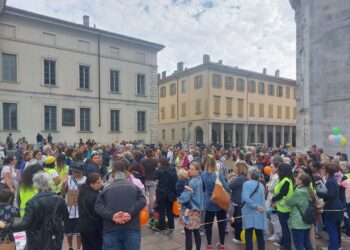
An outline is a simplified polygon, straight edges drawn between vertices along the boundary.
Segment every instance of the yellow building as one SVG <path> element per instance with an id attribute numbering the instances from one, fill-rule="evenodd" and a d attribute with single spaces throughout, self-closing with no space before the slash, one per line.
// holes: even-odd
<path id="1" fill-rule="evenodd" d="M 290 142 L 294 147 L 295 143 L 296 109 L 296 81 L 279 76 L 279 70 L 275 71 L 275 76 L 267 75 L 265 68 L 261 73 L 223 65 L 222 61 L 211 63 L 209 55 L 204 55 L 202 64 L 193 68 L 185 69 L 182 61 L 177 64 L 177 69 L 171 76 L 166 76 L 166 72 L 162 72 L 162 76 L 158 75 L 159 80 L 158 89 L 159 98 L 158 107 L 158 126 L 159 130 L 158 140 L 164 143 L 174 143 L 180 141 L 197 142 L 206 144 L 215 143 L 229 145 L 247 145 L 251 143 L 262 143 L 274 147 Z"/>

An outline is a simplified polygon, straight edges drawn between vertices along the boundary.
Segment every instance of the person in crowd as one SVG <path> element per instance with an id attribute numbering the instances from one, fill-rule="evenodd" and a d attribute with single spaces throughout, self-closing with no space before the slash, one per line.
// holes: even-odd
<path id="1" fill-rule="evenodd" d="M 325 192 L 317 192 L 317 195 L 321 198 L 323 198 L 325 202 L 324 209 L 325 210 L 324 215 L 326 229 L 329 236 L 329 241 L 328 250 L 338 250 L 341 246 L 341 240 L 340 225 L 343 218 L 343 207 L 342 203 L 340 199 L 339 188 L 337 182 L 334 177 L 334 175 L 337 171 L 338 167 L 336 163 L 324 163 L 321 170 L 323 176 L 326 180 L 325 184 L 327 191 Z"/>
<path id="2" fill-rule="evenodd" d="M 40 149 L 35 149 L 37 150 L 34 150 L 32 154 L 32 158 L 30 162 L 29 162 L 27 166 L 38 164 L 42 165 L 43 164 L 42 159 L 42 153 Z"/>
<path id="3" fill-rule="evenodd" d="M 103 250 L 127 249 L 134 250 L 139 250 L 141 241 L 140 222 L 139 214 L 140 210 L 146 206 L 146 199 L 141 190 L 137 187 L 126 180 L 126 174 L 125 176 L 126 167 L 123 161 L 114 159 L 112 162 L 112 173 L 114 181 L 98 195 L 95 205 L 95 212 L 103 218 Z"/>
<path id="4" fill-rule="evenodd" d="M 6 143 L 8 151 L 9 150 L 13 150 L 14 148 L 14 143 L 12 135 L 12 133 L 9 133 L 6 139 Z"/>
<path id="5" fill-rule="evenodd" d="M 2 221 L 9 224 L 13 224 L 14 222 L 15 217 L 19 217 L 20 216 L 18 208 L 10 204 L 9 203 L 12 197 L 12 193 L 7 189 L 0 189 L 0 221 Z M 3 243 L 7 238 L 9 241 L 14 242 L 14 238 L 12 232 L 0 231 L 0 239 Z"/>
<path id="6" fill-rule="evenodd" d="M 135 163 L 130 165 L 128 168 L 128 172 L 132 174 L 135 178 L 139 179 L 144 186 L 145 184 L 145 171 L 144 166 L 140 163 L 135 162 Z"/>
<path id="7" fill-rule="evenodd" d="M 89 175 L 91 173 L 97 173 L 101 175 L 102 176 L 104 176 L 104 173 L 102 173 L 102 157 L 99 151 L 92 151 L 90 158 L 90 161 L 86 167 L 85 174 L 85 175 Z"/>
<path id="8" fill-rule="evenodd" d="M 58 194 L 60 193 L 61 181 L 59 175 L 55 169 L 56 163 L 56 159 L 55 157 L 50 155 L 46 157 L 43 164 L 44 170 L 46 172 L 50 175 L 53 181 L 52 182 L 52 191 Z"/>
<path id="9" fill-rule="evenodd" d="M 246 250 L 253 250 L 253 232 L 254 230 L 257 238 L 258 250 L 265 250 L 264 231 L 267 227 L 265 207 L 265 188 L 259 181 L 261 174 L 260 170 L 255 167 L 250 167 L 248 171 L 248 181 L 244 182 L 242 190 L 242 227 L 245 231 Z"/>
<path id="10" fill-rule="evenodd" d="M 57 155 L 55 169 L 58 174 L 59 178 L 60 178 L 60 182 L 57 186 L 58 193 L 61 191 L 62 187 L 62 182 L 68 178 L 69 171 L 69 167 L 70 166 L 66 165 L 66 156 L 64 153 L 60 153 Z"/>
<path id="11" fill-rule="evenodd" d="M 64 222 L 64 232 L 68 242 L 69 250 L 73 250 L 73 236 L 76 236 L 77 250 L 80 250 L 81 244 L 81 240 L 80 235 L 77 229 L 77 225 L 79 217 L 78 198 L 79 186 L 84 184 L 87 178 L 83 175 L 84 171 L 84 164 L 81 162 L 76 162 L 70 169 L 73 175 L 69 175 L 67 179 L 62 183 L 62 189 L 61 191 L 62 195 L 65 195 L 69 216 Z"/>
<path id="12" fill-rule="evenodd" d="M 189 169 L 191 178 L 189 185 L 190 189 L 185 189 L 178 198 L 178 202 L 182 204 L 187 204 L 185 203 L 190 202 L 189 217 L 188 223 L 184 223 L 186 240 L 185 241 L 185 250 L 192 250 L 192 233 L 195 239 L 196 250 L 201 250 L 201 238 L 199 229 L 201 220 L 201 212 L 204 207 L 204 198 L 203 185 L 202 180 L 200 176 L 201 170 L 201 165 L 197 162 L 192 162 Z"/>
<path id="13" fill-rule="evenodd" d="M 42 172 L 38 172 L 33 177 L 33 187 L 39 190 L 39 191 L 32 199 L 27 202 L 25 209 L 25 214 L 21 221 L 17 223 L 6 223 L 0 220 L 0 228 L 14 232 L 26 231 L 26 250 L 33 250 L 44 249 L 48 240 L 41 237 L 48 228 L 43 228 L 45 225 L 44 221 L 51 217 L 57 218 L 57 219 L 62 221 L 68 217 L 67 208 L 63 198 L 51 192 L 51 184 L 52 180 L 48 173 Z M 58 250 L 62 249 L 63 238 L 63 234 L 59 233 L 63 231 L 62 224 L 55 224 L 56 235 L 49 236 L 54 238 L 56 246 L 53 250 Z"/>
<path id="14" fill-rule="evenodd" d="M 178 180 L 176 184 L 176 193 L 178 198 L 185 190 L 192 192 L 191 191 L 193 190 L 188 186 L 190 179 L 189 181 L 188 175 L 188 171 L 183 168 L 182 168 L 177 171 L 178 179 Z M 191 204 L 189 200 L 188 202 L 183 202 L 181 206 L 181 214 L 183 214 L 182 219 L 185 225 L 188 224 L 189 224 L 189 213 L 191 208 Z"/>
<path id="15" fill-rule="evenodd" d="M 79 216 L 77 224 L 77 230 L 80 234 L 82 243 L 83 250 L 102 250 L 102 233 L 103 229 L 102 218 L 96 213 L 95 208 L 95 203 L 102 185 L 102 180 L 99 174 L 95 173 L 92 173 L 87 176 L 85 183 L 79 186 L 78 207 L 79 212 Z"/>
<path id="16" fill-rule="evenodd" d="M 216 167 L 216 160 L 213 158 L 208 158 L 206 165 L 206 170 L 200 175 L 203 181 L 205 192 L 205 230 L 207 241 L 207 249 L 212 249 L 212 229 L 215 216 L 218 222 L 219 234 L 220 241 L 217 245 L 218 249 L 224 249 L 225 239 L 225 224 L 224 222 L 227 218 L 226 211 L 219 207 L 211 201 L 211 197 L 214 189 L 216 179 L 218 173 L 219 175 L 219 179 L 223 186 L 226 191 L 229 192 L 229 186 L 226 180 L 223 175 L 219 173 L 217 168 Z"/>
<path id="17" fill-rule="evenodd" d="M 291 237 L 290 230 L 288 225 L 288 221 L 291 209 L 291 207 L 286 204 L 286 199 L 292 196 L 293 192 L 293 178 L 292 169 L 290 165 L 284 163 L 278 164 L 278 174 L 279 180 L 278 184 L 274 187 L 274 196 L 271 201 L 272 201 L 272 207 L 276 207 L 278 216 L 282 230 L 282 237 L 279 243 L 275 242 L 274 244 L 280 246 L 286 250 L 291 250 Z"/>
<path id="18" fill-rule="evenodd" d="M 18 188 L 17 174 L 16 173 L 15 168 L 17 161 L 17 160 L 16 156 L 12 154 L 8 154 L 3 163 L 4 165 L 1 170 L 1 175 L 0 188 L 8 189 L 12 194 L 13 194 L 9 204 L 13 204 L 16 192 L 17 192 Z"/>
<path id="19" fill-rule="evenodd" d="M 243 185 L 248 179 L 247 178 L 248 168 L 246 163 L 244 162 L 238 162 L 235 166 L 235 173 L 236 177 L 231 179 L 229 183 L 229 188 L 232 192 L 231 193 L 231 202 L 233 203 L 234 209 L 233 217 L 237 217 L 239 218 L 235 219 L 232 225 L 234 229 L 234 237 L 232 241 L 235 243 L 241 243 L 241 239 L 240 237 L 242 229 L 242 219 L 239 217 L 242 215 L 241 210 L 242 202 L 241 197 Z"/>
<path id="20" fill-rule="evenodd" d="M 158 181 L 158 184 L 156 190 L 157 203 L 160 217 L 159 220 L 159 225 L 160 233 L 164 234 L 171 233 L 174 229 L 174 218 L 172 210 L 173 203 L 176 199 L 176 193 L 175 189 L 176 183 L 178 179 L 175 167 L 171 167 L 167 159 L 163 157 L 159 159 L 160 166 L 155 173 L 155 177 Z M 166 230 L 165 221 L 165 215 L 167 216 L 168 222 L 168 231 Z"/>
<path id="21" fill-rule="evenodd" d="M 20 171 L 21 174 L 28 165 L 29 167 L 29 165 L 33 158 L 33 152 L 26 150 L 23 154 L 23 161 L 19 167 Z M 19 179 L 21 179 L 20 177 Z"/>
<path id="22" fill-rule="evenodd" d="M 25 212 L 25 208 L 28 201 L 32 199 L 39 191 L 38 189 L 34 188 L 33 183 L 33 176 L 37 173 L 41 171 L 43 171 L 43 167 L 39 164 L 35 164 L 35 165 L 28 166 L 23 172 L 22 177 L 22 179 L 20 183 L 19 191 L 17 194 L 17 202 L 18 206 L 20 209 L 20 216 L 23 217 Z"/>
<path id="23" fill-rule="evenodd" d="M 304 214 L 310 203 L 315 206 L 316 200 L 314 192 L 310 187 L 311 180 L 309 175 L 300 173 L 295 179 L 296 188 L 292 196 L 286 199 L 286 205 L 291 206 L 291 211 L 289 219 L 289 226 L 291 230 L 294 244 L 296 250 L 312 250 L 314 249 L 311 243 L 310 234 L 311 224 L 307 224 L 303 221 L 302 214 Z"/>

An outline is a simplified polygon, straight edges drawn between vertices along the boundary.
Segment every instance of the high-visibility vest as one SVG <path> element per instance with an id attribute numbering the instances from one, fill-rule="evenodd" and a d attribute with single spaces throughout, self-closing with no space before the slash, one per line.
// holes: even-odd
<path id="1" fill-rule="evenodd" d="M 281 189 L 285 182 L 288 182 L 289 184 L 289 188 L 288 192 L 286 196 L 283 196 L 283 198 L 276 202 L 277 211 L 284 213 L 287 213 L 291 211 L 291 207 L 287 205 L 286 204 L 286 199 L 290 197 L 291 197 L 294 192 L 293 188 L 293 184 L 290 178 L 285 177 L 285 178 L 280 181 L 276 186 L 274 189 L 274 194 L 277 195 L 279 194 Z"/>
<path id="2" fill-rule="evenodd" d="M 51 186 L 52 192 L 56 193 L 60 193 L 61 191 L 61 187 L 60 182 L 57 186 L 54 181 L 53 179 L 52 182 Z M 44 171 L 49 174 L 50 174 L 51 177 L 51 173 L 54 171 L 56 171 L 55 169 L 51 168 L 44 168 Z"/>
<path id="3" fill-rule="evenodd" d="M 344 175 L 347 177 L 345 178 L 350 179 L 350 173 L 348 173 Z"/>
<path id="4" fill-rule="evenodd" d="M 20 199 L 20 216 L 22 217 L 24 216 L 25 208 L 26 205 L 28 201 L 32 199 L 38 192 L 39 191 L 35 188 L 34 187 L 30 188 L 23 188 L 21 187 L 19 191 Z"/>

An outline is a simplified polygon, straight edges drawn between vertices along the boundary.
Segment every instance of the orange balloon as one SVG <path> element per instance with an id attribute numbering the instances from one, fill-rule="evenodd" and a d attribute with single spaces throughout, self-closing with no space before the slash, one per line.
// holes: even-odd
<path id="1" fill-rule="evenodd" d="M 173 204 L 172 211 L 175 216 L 180 216 L 180 204 L 176 201 L 174 201 Z"/>
<path id="2" fill-rule="evenodd" d="M 264 172 L 266 175 L 270 175 L 271 174 L 271 170 L 270 166 L 267 166 L 264 168 Z"/>
<path id="3" fill-rule="evenodd" d="M 147 223 L 149 219 L 149 215 L 147 209 L 143 208 L 140 212 L 139 214 L 140 220 L 140 225 L 144 225 L 147 224 Z"/>

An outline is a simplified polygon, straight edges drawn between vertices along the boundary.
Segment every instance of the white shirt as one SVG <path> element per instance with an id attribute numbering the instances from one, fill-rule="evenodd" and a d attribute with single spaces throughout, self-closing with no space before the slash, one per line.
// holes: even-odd
<path id="1" fill-rule="evenodd" d="M 79 186 L 85 183 L 86 179 L 85 175 L 78 179 L 75 179 L 78 185 L 78 186 L 74 183 L 76 182 L 73 180 L 73 176 L 68 176 L 67 184 L 68 190 L 78 190 L 78 187 Z M 71 219 L 74 218 L 79 218 L 79 215 L 78 206 L 67 206 L 68 211 L 70 220 Z M 66 194 L 66 204 L 68 200 L 68 197 Z"/>

